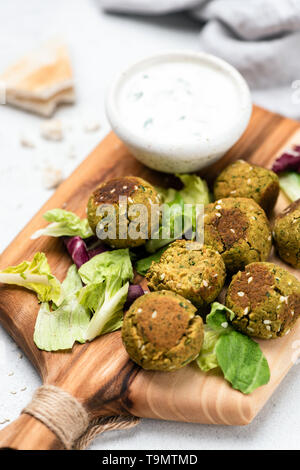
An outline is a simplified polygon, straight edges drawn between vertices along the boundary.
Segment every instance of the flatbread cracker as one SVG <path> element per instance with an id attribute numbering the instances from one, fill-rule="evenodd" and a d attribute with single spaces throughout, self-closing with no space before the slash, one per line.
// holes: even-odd
<path id="1" fill-rule="evenodd" d="M 74 83 L 72 69 L 67 48 L 63 42 L 58 39 L 52 39 L 34 51 L 27 54 L 16 63 L 8 68 L 0 77 L 0 82 L 5 90 L 5 102 L 12 105 L 28 111 L 34 112 L 47 117 L 51 116 L 55 110 L 56 106 L 61 103 L 73 103 L 75 100 Z"/>

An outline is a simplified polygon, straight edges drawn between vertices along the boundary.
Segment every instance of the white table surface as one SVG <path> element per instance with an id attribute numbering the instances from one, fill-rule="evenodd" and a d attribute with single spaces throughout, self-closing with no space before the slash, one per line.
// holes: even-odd
<path id="1" fill-rule="evenodd" d="M 43 188 L 42 179 L 43 168 L 50 165 L 63 169 L 66 176 L 77 166 L 109 130 L 104 111 L 104 100 L 105 92 L 114 74 L 129 62 L 148 54 L 162 50 L 191 48 L 196 50 L 199 25 L 185 17 L 174 16 L 167 18 L 136 18 L 108 15 L 103 14 L 96 0 L 53 0 L 49 1 L 31 0 L 10 0 L 0 4 L 0 70 L 11 64 L 13 60 L 42 41 L 58 34 L 65 38 L 69 44 L 75 73 L 78 99 L 76 105 L 60 109 L 56 114 L 67 128 L 64 141 L 60 143 L 44 141 L 40 136 L 41 118 L 4 106 L 0 106 L 0 191 L 1 211 L 0 252 L 4 249 L 18 232 L 53 192 Z M 227 427 L 145 420 L 134 430 L 109 433 L 96 439 L 91 446 L 95 449 L 299 449 L 300 417 L 299 393 L 300 385 L 300 369 L 295 365 L 254 422 L 246 427 Z M 30 363 L 2 328 L 0 328 L 0 421 L 15 419 L 24 405 L 30 400 L 32 393 L 40 384 L 40 379 Z M 83 129 L 86 121 L 97 120 L 101 123 L 101 129 L 93 133 L 85 133 Z M 22 134 L 36 143 L 35 149 L 23 148 L 20 144 Z M 75 158 L 68 157 L 72 146 Z"/>

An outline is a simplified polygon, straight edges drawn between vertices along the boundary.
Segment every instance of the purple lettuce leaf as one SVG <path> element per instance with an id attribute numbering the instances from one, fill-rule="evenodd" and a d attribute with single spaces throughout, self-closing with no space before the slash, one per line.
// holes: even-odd
<path id="1" fill-rule="evenodd" d="M 276 173 L 280 173 L 286 171 L 294 171 L 300 173 L 300 146 L 298 145 L 294 145 L 292 151 L 288 152 L 285 152 L 280 156 L 276 159 L 272 167 L 272 170 Z"/>
<path id="2" fill-rule="evenodd" d="M 144 291 L 142 287 L 140 285 L 136 284 L 137 285 L 130 285 L 128 290 L 127 299 L 124 305 L 124 310 L 127 310 L 137 298 L 143 295 L 144 295 Z"/>

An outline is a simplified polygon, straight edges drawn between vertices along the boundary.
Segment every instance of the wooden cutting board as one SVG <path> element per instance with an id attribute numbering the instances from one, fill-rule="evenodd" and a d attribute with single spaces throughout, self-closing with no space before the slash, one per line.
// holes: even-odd
<path id="1" fill-rule="evenodd" d="M 76 345 L 71 352 L 46 353 L 38 350 L 33 342 L 33 332 L 38 306 L 35 294 L 20 288 L 0 285 L 0 321 L 26 354 L 40 373 L 44 383 L 56 385 L 72 394 L 85 405 L 93 417 L 130 413 L 141 417 L 192 422 L 232 425 L 243 425 L 251 422 L 296 360 L 297 350 L 295 341 L 300 339 L 300 321 L 288 336 L 280 339 L 260 342 L 271 368 L 271 382 L 248 396 L 232 389 L 222 376 L 214 373 L 205 374 L 192 364 L 176 372 L 166 373 L 143 371 L 130 360 L 122 344 L 119 332 L 108 334 L 88 344 Z M 42 251 L 46 253 L 53 273 L 62 281 L 70 264 L 70 259 L 61 241 L 53 238 L 43 237 L 34 241 L 30 240 L 31 233 L 47 224 L 42 217 L 46 210 L 59 207 L 75 212 L 84 217 L 87 200 L 93 189 L 101 182 L 117 176 L 135 175 L 160 185 L 166 183 L 167 176 L 152 171 L 137 162 L 114 134 L 110 133 L 104 140 L 61 186 L 3 253 L 0 260 L 0 268 L 17 264 L 25 259 L 30 260 L 36 251 Z M 241 158 L 269 168 L 279 151 L 295 142 L 300 144 L 300 124 L 255 106 L 248 129 L 240 140 L 217 164 L 201 173 L 209 182 L 231 161 Z M 21 449 L 57 449 L 62 447 L 55 435 L 42 424 L 28 415 L 21 415 L 17 420 L 0 432 L 0 446 Z M 276 207 L 277 212 L 288 204 L 282 195 Z M 299 279 L 300 274 L 288 267 Z"/>

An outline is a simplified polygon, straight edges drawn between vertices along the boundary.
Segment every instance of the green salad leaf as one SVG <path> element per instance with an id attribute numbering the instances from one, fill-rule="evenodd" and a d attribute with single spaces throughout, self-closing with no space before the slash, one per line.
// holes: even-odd
<path id="1" fill-rule="evenodd" d="M 234 313 L 223 305 L 215 301 L 211 307 L 211 311 L 207 318 L 207 322 L 205 328 L 204 343 L 196 362 L 200 369 L 206 372 L 216 367 L 220 367 L 226 380 L 230 382 L 234 388 L 245 394 L 249 394 L 259 387 L 269 382 L 270 376 L 270 371 L 268 363 L 261 350 L 259 344 L 247 336 L 234 330 L 228 322 L 226 311 L 230 313 L 229 318 L 231 321 L 234 317 Z"/>
<path id="2" fill-rule="evenodd" d="M 37 317 L 34 334 L 34 341 L 38 348 L 47 351 L 54 351 L 67 349 L 71 349 L 76 341 L 83 343 L 85 340 L 84 335 L 89 323 L 91 314 L 88 309 L 81 305 L 78 299 L 78 295 L 82 288 L 82 283 L 79 275 L 76 266 L 72 265 L 69 269 L 66 277 L 62 284 L 62 296 L 61 303 L 57 308 L 54 304 L 51 311 L 49 302 L 42 303 Z"/>
<path id="3" fill-rule="evenodd" d="M 268 363 L 261 350 L 259 344 L 254 341 L 250 338 L 236 331 L 232 331 L 227 335 L 222 335 L 217 342 L 216 349 L 217 360 L 226 380 L 230 382 L 234 388 L 246 394 L 252 393 L 257 388 L 269 382 L 270 378 L 270 371 Z"/>
<path id="4" fill-rule="evenodd" d="M 129 286 L 129 282 L 133 277 L 133 271 L 128 249 L 121 249 L 102 253 L 94 257 L 89 261 L 81 266 L 79 273 L 83 282 L 87 285 L 80 295 L 80 300 L 81 304 L 94 310 L 94 314 L 90 322 L 85 336 L 86 340 L 92 340 L 97 336 L 106 332 L 115 330 L 120 327 L 123 316 L 123 307 L 126 300 Z"/>
<path id="5" fill-rule="evenodd" d="M 160 187 L 155 189 L 160 193 L 162 198 L 162 202 L 166 203 L 173 202 L 179 195 L 185 204 L 202 204 L 207 205 L 210 201 L 210 196 L 207 184 L 205 181 L 198 176 L 194 174 L 175 174 L 180 179 L 184 186 L 181 190 L 177 190 L 172 188 L 165 189 Z"/>
<path id="6" fill-rule="evenodd" d="M 21 286 L 33 291 L 37 293 L 38 299 L 41 302 L 52 301 L 58 304 L 60 303 L 61 293 L 61 284 L 52 274 L 45 254 L 37 251 L 32 261 L 24 261 L 16 266 L 12 266 L 0 271 L 0 282 L 3 283 Z"/>
<path id="7" fill-rule="evenodd" d="M 161 197 L 162 203 L 169 207 L 168 221 L 162 222 L 153 237 L 146 244 L 146 249 L 149 253 L 153 253 L 175 240 L 183 235 L 185 231 L 195 230 L 196 223 L 196 205 L 199 204 L 207 205 L 210 201 L 210 194 L 206 182 L 196 175 L 192 174 L 179 174 L 175 175 L 180 179 L 184 186 L 181 190 L 157 188 L 157 190 Z M 183 206 L 186 204 L 192 205 L 189 210 Z M 169 237 L 165 236 L 165 232 L 171 235 Z"/>
<path id="8" fill-rule="evenodd" d="M 120 273 L 123 280 L 133 280 L 133 272 L 132 265 L 128 249 L 117 249 L 119 250 L 108 251 L 95 256 L 81 266 L 79 270 L 79 274 L 82 280 L 86 284 L 103 282 L 108 277 Z"/>
<path id="9" fill-rule="evenodd" d="M 103 282 L 104 296 L 100 297 L 101 300 L 98 305 L 85 333 L 85 339 L 90 341 L 101 334 L 113 331 L 117 329 L 122 325 L 123 313 L 123 307 L 127 297 L 129 285 L 127 281 L 122 287 L 122 280 L 118 274 L 111 277 Z"/>
<path id="10" fill-rule="evenodd" d="M 153 254 L 145 258 L 138 260 L 135 266 L 136 270 L 140 275 L 145 276 L 151 265 L 153 261 L 155 262 L 159 262 L 162 254 L 168 248 L 165 246 L 160 249 Z"/>
<path id="11" fill-rule="evenodd" d="M 200 354 L 196 360 L 198 366 L 202 371 L 206 372 L 212 369 L 219 367 L 219 366 L 216 354 L 216 345 L 219 338 L 219 334 L 209 328 L 205 324 L 205 330 L 204 339 Z"/>
<path id="12" fill-rule="evenodd" d="M 60 237 L 63 236 L 79 236 L 84 239 L 92 236 L 93 232 L 90 227 L 87 219 L 80 219 L 77 215 L 72 212 L 62 209 L 54 209 L 46 212 L 43 216 L 48 222 L 52 222 L 48 226 L 42 229 L 37 230 L 31 237 L 31 239 L 35 239 L 44 236 Z"/>
<path id="13" fill-rule="evenodd" d="M 294 201 L 300 198 L 300 174 L 295 172 L 285 172 L 279 175 L 279 179 L 280 187 L 291 201 Z"/>
<path id="14" fill-rule="evenodd" d="M 85 335 L 90 319 L 90 315 L 89 311 L 79 304 L 78 300 L 74 294 L 65 299 L 57 309 L 51 311 L 50 307 L 48 302 L 42 304 L 39 311 L 36 322 L 34 334 L 34 342 L 38 348 L 47 351 L 53 351 L 71 349 L 76 341 L 83 343 L 85 340 Z"/>
<path id="15" fill-rule="evenodd" d="M 66 297 L 79 291 L 82 287 L 82 282 L 75 264 L 72 264 L 68 270 L 66 277 L 62 283 L 62 288 L 63 296 Z"/>

